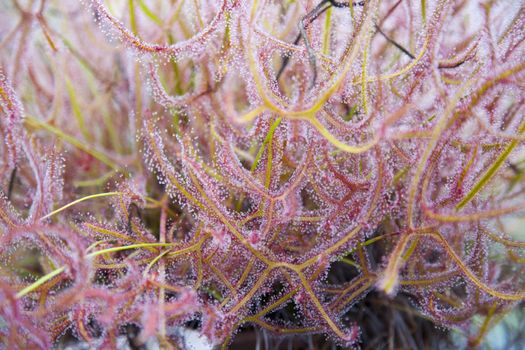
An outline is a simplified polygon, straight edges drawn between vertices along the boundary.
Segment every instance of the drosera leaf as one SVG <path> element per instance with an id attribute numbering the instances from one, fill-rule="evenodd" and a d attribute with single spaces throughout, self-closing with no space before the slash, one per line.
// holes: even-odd
<path id="1" fill-rule="evenodd" d="M 512 140 L 508 145 L 503 151 L 496 159 L 489 168 L 483 175 L 480 179 L 465 196 L 456 206 L 456 210 L 460 210 L 471 201 L 486 184 L 493 178 L 496 173 L 519 143 L 519 140 Z M 525 132 L 525 122 L 523 122 L 518 131 L 519 135 Z"/>
<path id="2" fill-rule="evenodd" d="M 131 323 L 139 340 L 154 339 L 162 347 L 183 344 L 187 327 L 226 349 L 239 333 L 263 332 L 269 348 L 277 347 L 269 334 L 297 336 L 315 342 L 324 333 L 336 345 L 389 344 L 394 348 L 431 348 L 435 337 L 422 322 L 462 329 L 462 337 L 480 345 L 486 331 L 503 314 L 524 300 L 521 249 L 525 243 L 514 239 L 509 222 L 524 211 L 523 161 L 518 153 L 525 137 L 510 135 L 521 127 L 520 108 L 523 104 L 523 9 L 504 5 L 505 0 L 494 0 L 489 12 L 467 0 L 459 7 L 446 0 L 402 2 L 326 0 L 299 1 L 207 1 L 83 0 L 79 3 L 42 2 L 42 9 L 10 6 L 0 14 L 0 26 L 13 28 L 0 43 L 0 61 L 14 88 L 1 84 L 0 151 L 0 203 L 0 300 L 5 295 L 5 308 L 0 307 L 1 328 L 0 348 L 39 348 L 31 338 L 41 332 L 45 349 L 60 343 L 65 330 L 99 348 L 114 348 Z M 390 303 L 368 292 L 379 288 L 396 297 Z M 476 186 L 482 187 L 459 212 L 455 207 Z M 28 246 L 39 247 L 39 259 L 24 259 Z M 32 261 L 24 277 L 9 267 Z M 34 31 L 28 19 L 51 24 Z M 67 146 L 62 160 L 48 153 Z M 499 168 L 482 180 L 499 156 Z M 13 168 L 16 172 L 16 186 L 8 190 Z M 487 191 L 488 184 L 497 182 L 499 191 Z M 501 154 L 514 142 L 518 143 L 505 157 Z M 484 19 L 475 25 L 472 15 Z M 483 205 L 474 200 L 483 194 Z"/>
<path id="3" fill-rule="evenodd" d="M 47 214 L 40 218 L 40 220 L 44 220 L 61 212 L 68 208 L 73 206 L 81 202 L 88 200 L 104 197 L 120 195 L 123 193 L 117 192 L 106 192 L 104 193 L 100 193 L 83 197 L 78 199 L 63 206 Z"/>
<path id="4" fill-rule="evenodd" d="M 104 254 L 121 251 L 133 249 L 147 248 L 152 247 L 172 247 L 176 245 L 173 243 L 142 243 L 125 246 L 121 246 L 103 249 L 86 254 L 86 258 L 93 258 Z M 16 294 L 16 298 L 21 298 L 32 292 L 37 289 L 41 286 L 48 281 L 64 272 L 66 270 L 66 266 L 62 266 L 41 277 L 36 281 L 23 289 Z"/>
<path id="5" fill-rule="evenodd" d="M 282 117 L 280 117 L 275 120 L 270 127 L 270 128 L 261 146 L 258 151 L 250 169 L 252 173 L 255 171 L 264 152 L 264 151 L 268 144 L 272 140 L 275 130 L 280 124 L 282 120 Z"/>
<path id="6" fill-rule="evenodd" d="M 426 25 L 427 18 L 426 17 L 426 0 L 421 0 L 421 5 L 420 3 L 421 9 L 421 15 L 423 22 L 424 25 Z"/>
<path id="7" fill-rule="evenodd" d="M 65 80 L 66 86 L 70 99 L 71 107 L 75 118 L 78 124 L 80 130 L 85 140 L 92 142 L 93 141 L 93 137 L 87 128 L 84 116 L 82 112 L 82 109 L 77 98 L 74 86 L 73 85 L 69 78 L 66 77 Z"/>
<path id="8" fill-rule="evenodd" d="M 139 5 L 144 14 L 151 20 L 157 24 L 157 25 L 162 26 L 163 23 L 161 19 L 148 7 L 144 1 L 145 0 L 139 0 Z"/>
<path id="9" fill-rule="evenodd" d="M 83 180 L 74 181 L 74 183 L 73 183 L 75 187 L 92 187 L 96 186 L 97 187 L 101 186 L 106 183 L 109 179 L 117 173 L 115 170 L 112 170 L 95 179 Z"/>
<path id="10" fill-rule="evenodd" d="M 63 272 L 65 271 L 66 267 L 62 266 L 39 278 L 38 280 L 21 290 L 16 294 L 16 298 L 20 299 L 35 290 L 42 285 L 48 281 L 59 275 Z"/>
<path id="11" fill-rule="evenodd" d="M 27 116 L 23 121 L 29 126 L 38 129 L 42 129 L 54 134 L 64 141 L 89 154 L 103 163 L 107 165 L 111 168 L 115 170 L 123 171 L 123 169 L 113 160 L 107 155 L 102 152 L 95 149 L 90 145 L 82 142 L 78 140 L 74 137 L 64 132 L 58 128 L 49 124 L 45 122 L 29 116 Z"/>

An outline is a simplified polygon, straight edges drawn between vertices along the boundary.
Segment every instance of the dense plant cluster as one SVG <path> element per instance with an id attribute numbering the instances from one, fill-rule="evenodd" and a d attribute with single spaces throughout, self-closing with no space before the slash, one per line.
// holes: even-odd
<path id="1" fill-rule="evenodd" d="M 525 242 L 519 238 L 519 221 L 525 210 L 524 106 L 525 94 L 525 7 L 521 1 L 426 0 L 371 0 L 367 1 L 291 0 L 156 0 L 102 1 L 17 0 L 0 2 L 1 199 L 0 206 L 0 342 L 4 348 L 51 348 L 65 332 L 101 348 L 113 348 L 126 325 L 139 327 L 138 343 L 157 338 L 163 348 L 185 347 L 181 330 L 190 322 L 211 344 L 227 347 L 240 329 L 252 325 L 278 334 L 322 333 L 344 346 L 359 345 L 361 331 L 348 312 L 374 288 L 390 296 L 400 292 L 410 295 L 418 312 L 440 325 L 457 329 L 476 347 L 493 324 L 525 298 Z"/>

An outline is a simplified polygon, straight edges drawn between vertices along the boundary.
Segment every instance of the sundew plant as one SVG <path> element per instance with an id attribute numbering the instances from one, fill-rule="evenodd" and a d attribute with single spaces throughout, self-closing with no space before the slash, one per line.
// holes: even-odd
<path id="1" fill-rule="evenodd" d="M 480 347 L 490 329 L 525 300 L 525 3 L 520 0 L 80 0 L 0 0 L 0 349 L 51 349 L 67 335 L 98 349 L 114 349 L 132 326 L 137 347 L 153 339 L 161 349 L 189 348 L 184 330 L 191 329 L 215 348 L 229 348 L 238 335 L 254 330 L 278 338 L 316 334 L 341 347 L 367 347 L 361 320 L 354 315 L 372 292 L 389 301 L 404 295 L 411 313 L 462 336 L 466 347 Z"/>

